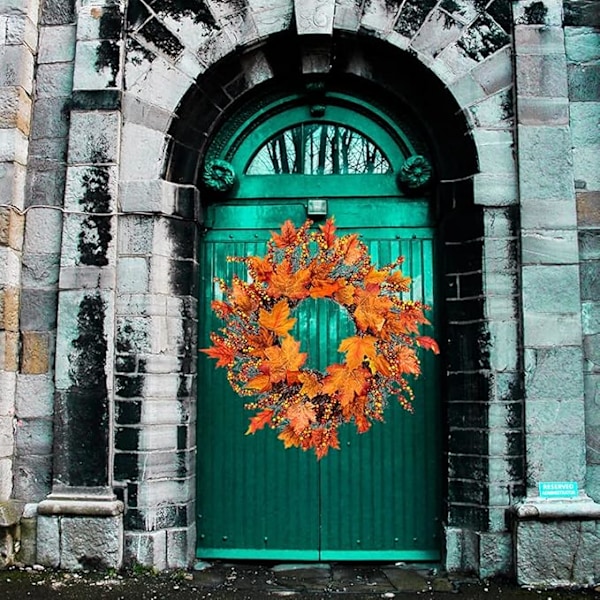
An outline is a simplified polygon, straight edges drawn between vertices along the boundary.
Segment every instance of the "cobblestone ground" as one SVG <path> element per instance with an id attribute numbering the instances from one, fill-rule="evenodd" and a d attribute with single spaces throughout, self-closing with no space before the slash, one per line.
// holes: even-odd
<path id="1" fill-rule="evenodd" d="M 147 569 L 140 569 L 124 573 L 94 571 L 73 573 L 60 572 L 41 568 L 11 569 L 0 572 L 0 598 L 8 600 L 100 600 L 201 600 L 256 600 L 282 598 L 321 600 L 364 600 L 402 598 L 477 600 L 586 600 L 600 597 L 600 588 L 580 590 L 529 590 L 496 581 L 484 582 L 464 578 L 455 579 L 437 573 L 435 569 L 413 569 L 398 565 L 290 565 L 216 564 L 203 566 L 202 570 L 173 572 L 157 574 Z"/>

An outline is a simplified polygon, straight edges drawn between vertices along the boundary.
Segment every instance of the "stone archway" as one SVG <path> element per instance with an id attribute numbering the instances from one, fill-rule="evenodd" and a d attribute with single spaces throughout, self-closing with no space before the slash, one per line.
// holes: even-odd
<path id="1" fill-rule="evenodd" d="M 516 181 L 511 149 L 513 143 L 508 98 L 512 82 L 506 3 L 494 2 L 483 12 L 477 2 L 465 2 L 463 8 L 434 9 L 434 2 L 324 2 L 295 4 L 283 1 L 277 4 L 204 2 L 199 12 L 169 6 L 156 11 L 139 2 L 130 5 L 122 73 L 113 61 L 78 67 L 75 86 L 79 101 L 73 110 L 70 139 L 74 149 L 67 170 L 73 209 L 86 207 L 79 191 L 90 164 L 107 170 L 112 185 L 118 185 L 118 196 L 110 195 L 119 214 L 109 218 L 112 238 L 101 273 L 116 273 L 116 280 L 99 278 L 97 293 L 111 316 L 103 331 L 116 356 L 106 356 L 108 415 L 114 409 L 114 439 L 114 470 L 106 475 L 106 483 L 120 489 L 127 508 L 124 523 L 127 559 L 160 567 L 189 564 L 193 545 L 193 422 L 195 418 L 195 231 L 203 216 L 196 182 L 204 144 L 220 114 L 245 94 L 259 93 L 260 85 L 285 74 L 291 54 L 296 73 L 326 74 L 334 67 L 353 77 L 366 79 L 421 110 L 423 122 L 439 145 L 440 182 L 438 204 L 444 211 L 449 356 L 462 356 L 461 361 L 448 363 L 449 509 L 447 528 L 447 565 L 453 568 L 473 566 L 477 559 L 460 550 L 481 532 L 489 544 L 502 547 L 501 571 L 510 561 L 510 536 L 498 519 L 510 502 L 489 480 L 487 416 L 492 400 L 499 400 L 497 410 L 506 410 L 507 390 L 520 379 L 516 357 L 497 350 L 496 338 L 516 339 L 516 320 L 505 321 L 504 307 L 514 296 L 513 228 Z M 72 243 L 86 226 L 74 215 L 65 216 L 63 254 L 75 257 L 69 276 L 61 285 L 58 342 L 60 348 L 72 347 L 80 333 L 69 326 L 88 296 L 88 281 Z M 518 443 L 503 453 L 501 463 L 511 465 L 502 486 L 512 488 L 522 480 L 517 464 L 522 451 Z M 105 28 L 92 40 L 78 41 L 80 55 L 95 47 L 99 57 L 109 36 Z M 507 274 L 506 286 L 487 290 L 481 273 L 495 270 Z M 81 9 L 81 26 L 95 22 L 97 7 Z M 476 481 L 459 470 L 465 459 L 483 481 Z M 67 392 L 74 382 L 63 368 L 59 386 Z M 468 452 L 473 429 L 481 444 L 473 454 Z M 309 6 L 319 18 L 305 19 Z M 520 430 L 518 419 L 507 430 Z M 106 150 L 102 155 L 92 152 L 96 146 Z"/>

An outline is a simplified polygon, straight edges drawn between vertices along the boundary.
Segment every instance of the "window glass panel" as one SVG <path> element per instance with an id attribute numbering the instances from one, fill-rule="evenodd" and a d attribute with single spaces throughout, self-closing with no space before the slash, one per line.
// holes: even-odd
<path id="1" fill-rule="evenodd" d="M 316 175 L 341 174 L 384 174 L 392 172 L 391 165 L 383 153 L 373 142 L 358 131 L 338 124 L 317 122 L 303 124 L 283 131 L 269 140 L 261 147 L 248 166 L 246 173 L 250 175 L 293 174 Z"/>

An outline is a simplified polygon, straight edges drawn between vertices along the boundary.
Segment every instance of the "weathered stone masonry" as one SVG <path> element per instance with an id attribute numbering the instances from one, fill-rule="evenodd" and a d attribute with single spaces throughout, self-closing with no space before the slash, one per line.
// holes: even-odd
<path id="1" fill-rule="evenodd" d="M 20 560 L 74 569 L 136 562 L 164 569 L 191 565 L 195 549 L 196 392 L 197 280 L 197 252 L 203 217 L 200 175 L 207 141 L 247 99 L 274 84 L 295 85 L 309 74 L 344 82 L 351 80 L 411 105 L 427 126 L 436 155 L 443 326 L 443 379 L 447 462 L 444 567 L 485 575 L 510 574 L 525 584 L 592 583 L 600 580 L 600 509 L 599 390 L 600 288 L 598 231 L 600 227 L 600 7 L 587 0 L 389 0 L 259 1 L 32 0 L 0 3 L 0 183 L 0 562 L 14 561 L 14 538 L 21 537 Z M 547 503 L 537 497 L 538 481 L 578 482 L 580 498 Z"/>

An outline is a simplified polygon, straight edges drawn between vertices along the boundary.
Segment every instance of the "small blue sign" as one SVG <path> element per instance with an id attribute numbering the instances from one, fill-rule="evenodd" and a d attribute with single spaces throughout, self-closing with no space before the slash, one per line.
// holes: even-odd
<path id="1" fill-rule="evenodd" d="M 564 482 L 538 482 L 539 492 L 539 496 L 542 498 L 570 498 L 577 497 L 579 493 L 578 488 L 578 483 L 574 481 L 568 481 Z"/>

